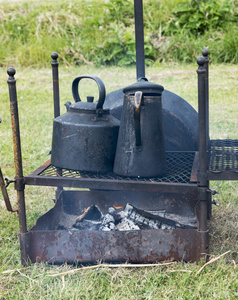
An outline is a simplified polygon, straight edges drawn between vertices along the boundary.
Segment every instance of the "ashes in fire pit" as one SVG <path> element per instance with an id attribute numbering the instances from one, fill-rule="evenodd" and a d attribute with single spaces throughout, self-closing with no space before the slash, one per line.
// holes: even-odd
<path id="1" fill-rule="evenodd" d="M 77 217 L 72 229 L 76 230 L 84 230 L 115 231 L 139 230 L 144 229 L 175 229 L 179 228 L 181 229 L 196 228 L 189 225 L 185 225 L 173 220 L 163 217 L 164 213 L 159 211 L 151 212 L 139 209 L 128 203 L 127 203 L 123 210 L 119 212 L 113 207 L 109 207 L 107 214 L 103 215 L 99 208 L 95 205 L 92 205 L 86 209 L 84 213 L 78 217 Z"/>

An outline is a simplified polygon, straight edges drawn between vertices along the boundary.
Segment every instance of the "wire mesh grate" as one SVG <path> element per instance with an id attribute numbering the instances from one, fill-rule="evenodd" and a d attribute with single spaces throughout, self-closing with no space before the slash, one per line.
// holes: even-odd
<path id="1" fill-rule="evenodd" d="M 232 140 L 229 139 L 225 140 L 211 140 L 209 146 L 210 151 L 209 152 L 209 165 L 208 167 L 209 171 L 231 171 L 238 170 L 238 140 Z"/>
<path id="2" fill-rule="evenodd" d="M 97 179 L 114 180 L 118 181 L 123 180 L 131 181 L 148 182 L 159 182 L 182 183 L 189 183 L 190 181 L 191 174 L 195 153 L 196 152 L 166 152 L 167 171 L 166 176 L 162 177 L 145 178 L 139 177 L 129 177 L 119 176 L 111 172 L 109 173 L 98 173 L 82 171 L 77 171 L 65 169 L 59 169 L 52 165 L 50 165 L 40 173 L 37 175 L 43 176 L 64 177 L 86 179 Z"/>

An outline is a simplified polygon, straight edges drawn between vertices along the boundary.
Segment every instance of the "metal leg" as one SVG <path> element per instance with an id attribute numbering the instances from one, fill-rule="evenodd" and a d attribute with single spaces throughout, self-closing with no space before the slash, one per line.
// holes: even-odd
<path id="1" fill-rule="evenodd" d="M 199 231 L 204 233 L 204 237 L 207 230 L 207 216 L 208 206 L 209 192 L 210 194 L 209 187 L 209 183 L 207 179 L 207 109 L 206 104 L 207 106 L 206 83 L 206 73 L 205 62 L 206 62 L 204 57 L 199 57 L 197 60 L 199 67 L 197 71 L 198 77 L 198 101 L 199 123 L 199 160 L 198 179 L 199 197 L 198 195 L 199 203 Z M 206 240 L 202 238 L 201 254 L 208 254 L 208 244 Z"/>
<path id="2" fill-rule="evenodd" d="M 205 59 L 205 62 L 204 67 L 206 71 L 205 78 L 205 93 L 206 111 L 206 125 L 207 143 L 207 147 L 208 149 L 209 137 L 209 57 L 208 59 L 209 51 L 207 49 L 203 49 L 202 54 Z"/>
<path id="3" fill-rule="evenodd" d="M 207 144 L 206 146 L 208 151 L 209 149 L 210 134 L 209 131 L 209 59 L 208 57 L 209 53 L 208 49 L 203 49 L 202 52 L 202 54 L 205 59 L 205 64 L 204 66 L 206 70 L 205 81 L 205 93 L 206 111 L 206 136 Z M 212 210 L 211 195 L 210 196 L 208 199 L 207 212 L 207 218 L 210 219 L 212 214 Z M 209 187 L 209 183 L 208 181 L 208 185 Z"/>
<path id="4" fill-rule="evenodd" d="M 52 71 L 53 87 L 53 91 L 54 109 L 54 118 L 60 116 L 60 106 L 59 87 L 59 83 L 58 66 L 59 64 L 57 60 L 58 59 L 58 55 L 55 51 L 51 54 L 51 58 L 54 60 L 51 63 L 52 67 Z M 60 194 L 63 190 L 63 188 L 62 186 L 58 186 L 56 190 L 56 203 L 58 199 Z M 62 171 L 59 169 L 57 169 L 57 173 L 60 177 L 62 175 Z"/>
<path id="5" fill-rule="evenodd" d="M 9 76 L 8 80 L 7 80 L 9 88 L 10 105 L 11 115 L 12 126 L 13 138 L 14 157 L 15 165 L 15 188 L 17 191 L 17 197 L 18 209 L 19 221 L 20 233 L 26 233 L 27 231 L 26 215 L 25 208 L 25 202 L 24 189 L 25 187 L 23 174 L 22 161 L 21 149 L 20 134 L 19 122 L 18 109 L 17 97 L 16 86 L 16 81 L 14 77 L 16 72 L 14 68 L 8 68 L 7 72 Z"/>

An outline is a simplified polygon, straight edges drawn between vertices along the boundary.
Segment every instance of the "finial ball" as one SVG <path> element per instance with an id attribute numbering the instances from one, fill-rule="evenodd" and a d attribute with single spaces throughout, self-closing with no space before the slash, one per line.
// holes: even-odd
<path id="1" fill-rule="evenodd" d="M 57 60 L 58 56 L 59 55 L 55 52 L 54 51 L 51 55 L 51 58 L 55 60 Z"/>
<path id="2" fill-rule="evenodd" d="M 206 57 L 209 55 L 209 50 L 205 48 L 205 49 L 202 50 L 202 54 L 205 58 Z"/>
<path id="3" fill-rule="evenodd" d="M 13 67 L 9 67 L 7 70 L 7 74 L 10 76 L 14 76 L 16 72 L 16 71 Z"/>
<path id="4" fill-rule="evenodd" d="M 197 64 L 200 66 L 204 65 L 206 61 L 204 57 L 198 57 L 197 60 Z"/>

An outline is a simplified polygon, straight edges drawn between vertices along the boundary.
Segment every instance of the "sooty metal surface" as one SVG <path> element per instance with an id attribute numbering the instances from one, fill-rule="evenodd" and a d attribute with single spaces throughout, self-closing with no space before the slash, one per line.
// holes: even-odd
<path id="1" fill-rule="evenodd" d="M 22 253 L 28 254 L 24 257 L 32 262 L 73 263 L 95 263 L 96 261 L 115 262 L 130 262 L 134 263 L 149 262 L 156 262 L 164 260 L 169 260 L 198 261 L 201 255 L 201 245 L 205 242 L 207 245 L 208 237 L 208 232 L 200 232 L 193 229 L 159 230 L 141 230 L 121 232 L 68 231 L 64 230 L 50 231 L 31 231 L 25 234 L 20 234 L 20 241 Z"/>
<path id="2" fill-rule="evenodd" d="M 93 190 L 89 191 L 62 191 L 58 200 L 53 208 L 38 219 L 35 226 L 28 232 L 20 235 L 22 259 L 23 264 L 27 263 L 29 258 L 31 262 L 74 263 L 95 263 L 96 261 L 115 262 L 132 262 L 130 263 L 155 262 L 170 259 L 176 260 L 193 261 L 198 261 L 202 253 L 208 252 L 208 231 L 197 231 L 197 199 L 198 193 L 190 192 L 188 194 L 170 193 L 139 192 L 131 191 L 112 191 Z M 184 224 L 192 225 L 195 229 L 150 229 L 118 231 L 77 230 L 71 226 L 77 217 L 81 215 L 91 204 L 97 205 L 103 214 L 108 212 L 109 207 L 113 207 L 120 211 L 127 203 L 131 203 L 140 209 L 149 209 L 152 211 L 160 211 L 172 220 L 180 221 Z"/>
<path id="3" fill-rule="evenodd" d="M 209 144 L 209 153 L 208 178 L 211 180 L 238 180 L 238 140 L 232 140 L 228 139 L 226 140 L 211 140 Z"/>
<path id="4" fill-rule="evenodd" d="M 144 182 L 162 182 L 185 183 L 189 183 L 190 181 L 191 173 L 193 165 L 194 158 L 195 152 L 166 152 L 167 172 L 165 176 L 158 178 L 157 177 L 153 178 L 129 177 L 125 177 L 119 176 L 113 173 L 98 173 L 77 171 L 62 169 L 60 171 L 60 175 L 57 168 L 50 164 L 50 165 L 37 175 L 44 176 L 63 177 L 93 179 L 100 179 L 120 181 L 121 180 L 135 181 Z"/>

